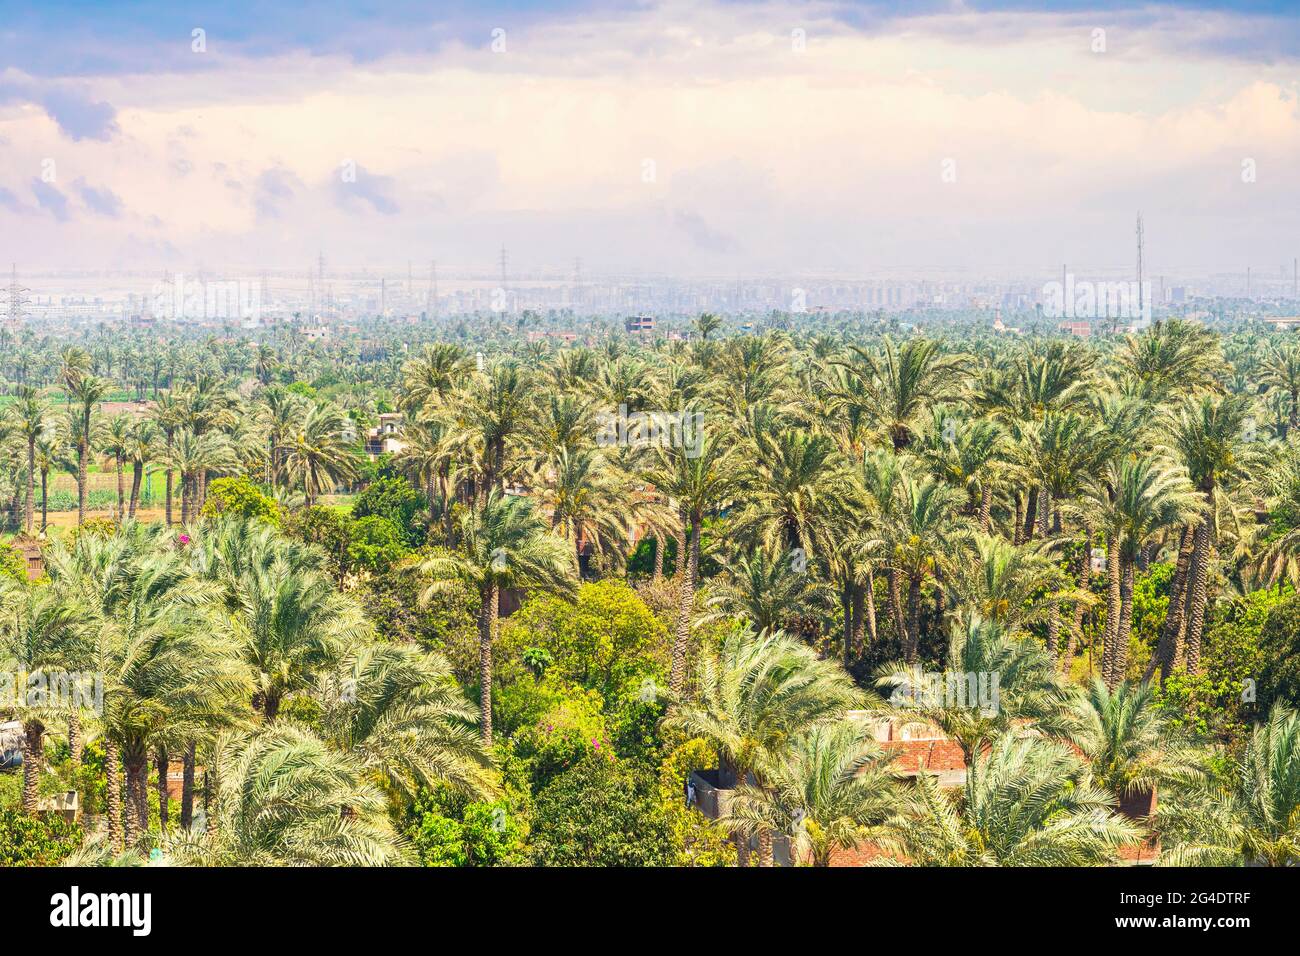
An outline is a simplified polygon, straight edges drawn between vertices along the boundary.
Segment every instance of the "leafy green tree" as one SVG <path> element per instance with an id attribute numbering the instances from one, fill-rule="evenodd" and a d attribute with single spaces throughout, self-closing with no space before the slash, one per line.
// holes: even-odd
<path id="1" fill-rule="evenodd" d="M 552 780 L 536 797 L 531 834 L 531 860 L 535 866 L 672 866 L 678 862 L 672 831 L 662 808 L 649 791 L 649 786 L 609 755 L 593 754 Z"/>
<path id="2" fill-rule="evenodd" d="M 247 476 L 240 476 L 219 478 L 212 481 L 208 489 L 208 496 L 201 513 L 203 517 L 211 518 L 220 515 L 264 521 L 277 526 L 280 521 L 280 510 L 275 500 L 264 494 Z"/>

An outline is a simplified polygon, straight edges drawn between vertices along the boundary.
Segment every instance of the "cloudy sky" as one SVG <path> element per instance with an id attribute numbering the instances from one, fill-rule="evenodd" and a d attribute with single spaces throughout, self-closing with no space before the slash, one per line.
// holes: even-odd
<path id="1" fill-rule="evenodd" d="M 917 269 L 998 273 L 1129 266 L 1135 212 L 1142 209 L 1153 268 L 1273 272 L 1300 252 L 1300 23 L 1293 0 L 1127 4 L 1110 0 L 921 0 L 909 3 L 626 0 L 304 3 L 272 10 L 249 0 L 4 4 L 0 35 L 0 258 L 24 268 L 305 268 L 320 249 L 335 265 L 400 268 L 436 257 L 445 269 L 489 269 L 504 242 L 516 269 L 568 271 L 577 256 L 588 274 L 629 270 L 698 275 L 833 272 L 851 276 Z"/>

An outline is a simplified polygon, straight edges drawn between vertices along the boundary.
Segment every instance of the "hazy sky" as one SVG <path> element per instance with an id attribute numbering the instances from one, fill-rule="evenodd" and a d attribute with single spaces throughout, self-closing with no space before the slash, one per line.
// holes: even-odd
<path id="1" fill-rule="evenodd" d="M 516 269 L 568 271 L 579 255 L 588 274 L 628 270 L 725 275 L 830 271 L 851 275 L 918 269 L 1004 273 L 1130 266 L 1135 211 L 1143 210 L 1151 269 L 1276 270 L 1300 252 L 1300 24 L 1296 1 L 1145 3 L 995 0 L 898 3 L 632 2 L 432 2 L 304 3 L 267 12 L 257 2 L 2 3 L 0 11 L 0 258 L 34 268 L 305 268 L 320 249 L 334 265 L 401 267 L 436 257 L 445 269 L 490 269 L 503 242 Z"/>

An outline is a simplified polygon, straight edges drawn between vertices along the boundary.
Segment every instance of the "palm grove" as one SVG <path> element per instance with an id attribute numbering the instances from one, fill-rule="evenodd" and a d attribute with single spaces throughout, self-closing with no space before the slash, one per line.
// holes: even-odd
<path id="1" fill-rule="evenodd" d="M 20 540 L 40 544 L 43 574 L 32 583 L 15 552 L 0 590 L 0 658 L 26 688 L 3 702 L 21 728 L 22 773 L 0 775 L 0 860 L 200 864 L 771 865 L 779 842 L 800 862 L 825 866 L 840 851 L 869 845 L 880 862 L 926 865 L 1099 865 L 1158 838 L 1162 863 L 1294 863 L 1300 850 L 1300 720 L 1290 709 L 1300 677 L 1300 446 L 1296 446 L 1300 352 L 1287 338 L 1170 320 L 1139 334 L 1079 343 L 1048 336 L 1010 340 L 958 325 L 920 336 L 843 321 L 816 328 L 775 316 L 761 334 L 735 335 L 707 314 L 682 339 L 633 339 L 594 323 L 586 346 L 556 347 L 500 319 L 406 330 L 377 325 L 329 344 L 278 331 L 259 342 L 237 339 L 0 336 L 5 385 L 0 499 Z M 880 717 L 935 726 L 959 745 L 967 769 L 960 787 L 904 775 L 873 729 Z M 602 412 L 699 413 L 698 441 L 606 440 Z M 688 772 L 717 766 L 739 781 L 720 819 L 708 820 L 684 800 Z M 937 676 L 997 675 L 996 707 L 912 693 Z M 61 673 L 96 674 L 103 696 L 95 704 L 42 691 Z M 365 456 L 365 433 L 385 413 L 401 413 L 397 452 Z M 76 525 L 49 524 L 51 474 L 76 484 Z M 46 812 L 52 793 L 77 790 L 84 826 Z M 1160 789 L 1154 816 L 1119 813 L 1121 801 Z M 113 395 L 150 400 L 119 416 L 102 411 Z M 113 477 L 94 499 L 92 476 Z"/>

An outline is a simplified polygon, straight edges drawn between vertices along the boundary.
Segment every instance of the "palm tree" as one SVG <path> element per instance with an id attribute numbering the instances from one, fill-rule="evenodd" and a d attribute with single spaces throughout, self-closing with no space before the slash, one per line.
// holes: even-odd
<path id="1" fill-rule="evenodd" d="M 1176 782 L 1186 784 L 1200 779 L 1196 753 L 1172 733 L 1167 716 L 1159 710 L 1151 684 L 1121 681 L 1113 689 L 1097 678 L 1071 706 L 1073 722 L 1066 735 L 1087 764 L 1091 780 L 1121 800 L 1136 794 L 1153 792 L 1159 783 Z"/>
<path id="2" fill-rule="evenodd" d="M 46 723 L 54 714 L 67 711 L 67 702 L 61 700 L 65 689 L 79 694 L 81 688 L 64 688 L 68 681 L 59 678 L 66 675 L 70 644 L 81 619 L 81 609 L 72 597 L 54 588 L 34 588 L 22 582 L 6 579 L 0 586 L 0 660 L 11 679 L 19 673 L 25 681 L 12 701 L 17 704 L 18 717 L 22 724 L 23 779 L 21 810 L 34 815 L 37 809 L 38 784 L 43 764 L 43 740 Z"/>
<path id="3" fill-rule="evenodd" d="M 26 443 L 27 458 L 25 508 L 25 531 L 30 536 L 33 530 L 34 518 L 34 487 L 36 468 L 36 446 L 47 428 L 46 417 L 49 407 L 40 397 L 39 392 L 30 386 L 23 385 L 18 388 L 16 401 L 10 407 L 17 426 L 18 434 Z"/>
<path id="4" fill-rule="evenodd" d="M 281 557 L 268 564 L 249 565 L 221 581 L 237 607 L 231 618 L 234 635 L 253 680 L 252 705 L 267 723 L 277 719 L 281 705 L 289 695 L 312 686 L 318 674 L 368 633 L 369 625 L 355 602 L 337 590 L 324 572 L 295 566 Z"/>
<path id="5" fill-rule="evenodd" d="M 943 790 L 932 775 L 920 774 L 906 811 L 895 816 L 888 825 L 891 832 L 881 845 L 902 855 L 909 864 L 919 866 L 1094 866 L 1114 863 L 1119 846 L 1139 839 L 1139 828 L 1112 812 L 1116 798 L 1096 785 L 1080 781 L 1085 768 L 1065 745 L 1039 738 L 1006 735 L 969 765 L 965 786 L 958 794 Z"/>
<path id="6" fill-rule="evenodd" d="M 906 661 L 887 664 L 878 671 L 876 685 L 883 689 L 893 689 L 890 698 L 903 716 L 934 725 L 956 741 L 962 751 L 969 774 L 974 772 L 976 756 L 999 736 L 1009 732 L 1020 723 L 1032 721 L 1043 730 L 1057 730 L 1065 726 L 1066 693 L 1058 681 L 1052 656 L 1035 640 L 972 613 L 952 624 L 945 672 L 936 675 Z"/>
<path id="7" fill-rule="evenodd" d="M 1112 587 L 1108 609 L 1107 643 L 1104 649 L 1102 677 L 1112 690 L 1124 678 L 1133 610 L 1132 605 L 1135 567 L 1139 556 L 1154 538 L 1188 520 L 1197 512 L 1200 500 L 1184 473 L 1147 459 L 1126 460 L 1109 467 L 1103 480 L 1084 493 L 1084 507 L 1090 510 L 1093 524 L 1104 530 L 1109 543 L 1108 567 L 1113 567 L 1112 582 L 1118 577 L 1118 588 Z"/>
<path id="8" fill-rule="evenodd" d="M 1183 654 L 1188 674 L 1198 674 L 1202 638 L 1207 610 L 1209 567 L 1212 559 L 1217 493 L 1221 485 L 1244 474 L 1251 463 L 1249 430 L 1245 428 L 1250 405 L 1246 398 L 1203 396 L 1200 400 L 1187 402 L 1168 422 L 1168 447 L 1175 458 L 1180 461 L 1203 498 L 1200 517 L 1196 522 L 1187 582 L 1186 627 Z"/>
<path id="9" fill-rule="evenodd" d="M 131 452 L 132 436 L 132 422 L 126 415 L 120 414 L 109 420 L 103 431 L 100 451 L 114 462 L 116 472 L 118 505 L 116 515 L 118 522 L 123 519 L 126 510 L 124 479 L 124 465 Z"/>
<path id="10" fill-rule="evenodd" d="M 107 382 L 97 377 L 87 374 L 77 374 L 67 382 L 69 399 L 75 403 L 77 427 L 74 432 L 77 444 L 78 525 L 84 524 L 87 498 L 87 467 L 92 435 L 92 416 L 96 407 L 103 399 L 108 390 Z"/>
<path id="11" fill-rule="evenodd" d="M 685 685 L 687 657 L 690 637 L 690 618 L 694 608 L 700 556 L 700 537 L 705 514 L 725 502 L 738 485 L 731 459 L 717 438 L 706 434 L 701 439 L 697 454 L 684 446 L 658 450 L 658 462 L 644 476 L 658 492 L 675 502 L 683 517 L 684 549 L 679 550 L 678 563 L 681 574 L 681 584 L 670 674 L 670 693 L 674 700 L 679 699 Z"/>
<path id="12" fill-rule="evenodd" d="M 158 453 L 157 439 L 158 429 L 154 420 L 142 418 L 135 421 L 130 432 L 127 448 L 127 458 L 132 464 L 132 478 L 127 517 L 134 519 L 140 501 L 146 466 Z"/>
<path id="13" fill-rule="evenodd" d="M 793 617 L 813 612 L 825 603 L 821 587 L 808 567 L 806 558 L 799 554 L 760 548 L 748 553 L 739 552 L 732 561 L 724 564 L 720 575 L 712 580 L 708 586 L 706 603 L 717 615 L 742 620 L 758 632 L 773 632 L 785 628 Z"/>
<path id="14" fill-rule="evenodd" d="M 480 598 L 479 625 L 480 731 L 485 747 L 492 746 L 492 660 L 501 591 L 511 588 L 535 589 L 562 594 L 571 593 L 576 585 L 573 552 L 566 542 L 550 534 L 529 499 L 490 493 L 482 512 L 468 511 L 462 515 L 459 527 L 461 547 L 457 553 L 431 556 L 421 564 L 421 572 L 434 578 L 419 598 L 424 605 L 437 593 L 448 588 L 453 580 L 465 581 L 476 589 Z"/>
<path id="15" fill-rule="evenodd" d="M 583 546 L 591 546 L 593 553 L 616 561 L 621 560 L 631 536 L 629 521 L 633 509 L 626 484 L 606 456 L 594 450 L 582 449 L 574 451 L 561 450 L 537 473 L 533 482 L 539 511 L 550 514 L 552 530 L 571 542 L 580 568 Z"/>
<path id="16" fill-rule="evenodd" d="M 808 647 L 778 631 L 761 634 L 733 630 L 718 647 L 705 651 L 698 665 L 695 692 L 665 718 L 664 730 L 706 740 L 734 773 L 738 787 L 753 779 L 756 785 L 763 788 L 791 739 L 823 720 L 843 717 L 846 711 L 863 705 L 868 699 L 836 662 L 822 660 Z M 761 863 L 771 865 L 771 831 L 765 829 L 760 840 Z M 741 865 L 747 865 L 748 841 L 739 841 Z"/>
<path id="17" fill-rule="evenodd" d="M 199 434 L 187 428 L 180 428 L 171 436 L 170 445 L 163 458 L 170 470 L 178 472 L 181 479 L 181 521 L 185 526 L 197 518 L 203 504 L 201 476 L 210 473 L 236 472 L 239 468 L 238 458 L 228 437 L 218 431 Z"/>
<path id="18" fill-rule="evenodd" d="M 1253 729 L 1241 762 L 1226 783 L 1210 789 L 1184 832 L 1163 856 L 1167 864 L 1201 866 L 1242 865 L 1293 866 L 1300 862 L 1300 715 L 1281 704 L 1274 705 L 1267 721 Z M 1162 813 L 1177 818 L 1178 807 Z"/>
<path id="19" fill-rule="evenodd" d="M 1296 430 L 1300 423 L 1300 349 L 1293 343 L 1287 343 L 1280 346 L 1271 346 L 1265 355 L 1261 364 L 1262 383 L 1285 394 L 1288 401 L 1287 410 L 1288 414 L 1287 427 L 1281 437 L 1285 440 L 1289 432 Z"/>
<path id="20" fill-rule="evenodd" d="M 810 550 L 814 536 L 813 525 L 828 515 L 834 498 L 843 493 L 843 482 L 834 458 L 836 450 L 833 439 L 788 427 L 788 423 L 773 423 L 774 430 L 763 429 L 753 437 L 757 452 L 755 465 L 748 471 L 745 481 L 747 504 L 736 520 L 735 534 L 743 540 L 748 539 L 768 547 Z"/>
<path id="21" fill-rule="evenodd" d="M 66 588 L 86 609 L 72 661 L 79 669 L 103 675 L 103 724 L 108 785 L 110 844 L 121 846 L 116 763 L 123 762 L 126 780 L 126 842 L 133 845 L 148 825 L 147 788 L 148 755 L 155 744 L 175 730 L 213 722 L 231 711 L 233 702 L 244 697 L 247 679 L 224 628 L 212 617 L 214 592 L 194 576 L 176 552 L 162 546 L 165 530 L 128 524 L 113 536 L 79 535 L 70 548 L 57 543 L 48 554 L 48 571 L 55 585 Z"/>
<path id="22" fill-rule="evenodd" d="M 286 451 L 284 465 L 291 484 L 301 485 L 307 506 L 311 506 L 319 495 L 332 489 L 337 483 L 355 478 L 357 471 L 357 454 L 345 439 L 346 419 L 342 412 L 332 405 L 312 404 L 307 409 Z"/>
<path id="23" fill-rule="evenodd" d="M 494 789 L 491 773 L 491 760 L 474 727 L 477 714 L 453 678 L 447 661 L 443 657 L 396 645 L 359 644 L 346 652 L 335 671 L 320 678 L 315 696 L 322 708 L 321 725 L 324 738 L 385 787 L 412 799 L 417 788 L 445 784 L 472 796 L 490 795 Z"/>
<path id="24" fill-rule="evenodd" d="M 884 428 L 896 452 L 910 446 L 914 436 L 912 425 L 928 406 L 957 396 L 969 365 L 963 356 L 943 354 L 939 342 L 922 338 L 909 339 L 900 349 L 887 337 L 880 353 L 872 353 L 859 346 L 849 345 L 850 359 L 834 361 L 864 383 L 866 403 L 864 411 Z"/>
<path id="25" fill-rule="evenodd" d="M 481 492 L 485 495 L 494 490 L 503 494 L 511 443 L 523 432 L 530 415 L 530 403 L 534 388 L 534 382 L 516 361 L 505 361 L 494 365 L 481 377 L 485 379 L 462 395 L 459 412 L 466 432 L 472 436 L 482 452 L 483 471 Z"/>
<path id="26" fill-rule="evenodd" d="M 444 418 L 425 410 L 415 418 L 406 420 L 401 429 L 402 446 L 394 456 L 394 464 L 403 473 L 409 477 L 416 486 L 424 488 L 429 505 L 429 518 L 431 527 L 439 512 L 434 506 L 440 509 L 448 534 L 451 529 L 451 510 L 450 489 L 451 469 L 455 459 L 454 432 Z"/>
<path id="27" fill-rule="evenodd" d="M 402 407 L 408 418 L 415 418 L 432 403 L 439 401 L 451 393 L 468 371 L 465 355 L 460 348 L 448 343 L 425 345 L 420 355 L 407 361 L 402 368 Z"/>
<path id="28" fill-rule="evenodd" d="M 169 527 L 173 522 L 174 469 L 171 463 L 175 434 L 185 425 L 185 410 L 182 402 L 173 393 L 169 392 L 161 395 L 155 395 L 154 418 L 164 438 L 164 444 L 160 457 L 164 464 L 165 492 L 165 522 Z"/>
<path id="29" fill-rule="evenodd" d="M 171 850 L 179 862 L 210 866 L 382 866 L 409 863 L 409 849 L 394 831 L 381 790 L 367 779 L 350 754 L 335 749 L 305 729 L 291 724 L 275 724 L 250 734 L 226 733 L 219 736 L 208 759 L 218 769 L 210 813 L 210 826 L 202 833 L 183 833 Z"/>
<path id="30" fill-rule="evenodd" d="M 884 753 L 874 739 L 870 723 L 845 718 L 813 725 L 790 742 L 787 753 L 773 766 L 765 778 L 766 788 L 745 784 L 737 788 L 722 822 L 745 839 L 776 832 L 789 838 L 794 859 L 809 857 L 814 866 L 827 867 L 835 850 L 855 849 L 867 834 L 885 820 L 897 799 L 897 782 L 889 767 L 892 756 Z"/>
<path id="31" fill-rule="evenodd" d="M 905 619 L 902 614 L 900 589 L 891 589 L 890 599 L 896 621 L 903 620 L 903 630 L 900 634 L 905 661 L 915 663 L 919 648 L 922 587 L 959 548 L 970 532 L 970 520 L 959 515 L 961 493 L 945 483 L 928 478 L 918 482 L 905 474 L 898 488 L 899 499 L 882 529 L 888 564 L 907 588 Z"/>
<path id="32" fill-rule="evenodd" d="M 35 449 L 35 466 L 40 475 L 41 495 L 41 523 L 40 530 L 42 535 L 46 533 L 48 510 L 48 480 L 51 470 L 67 467 L 69 461 L 67 445 L 56 428 L 47 428 L 36 442 Z"/>

